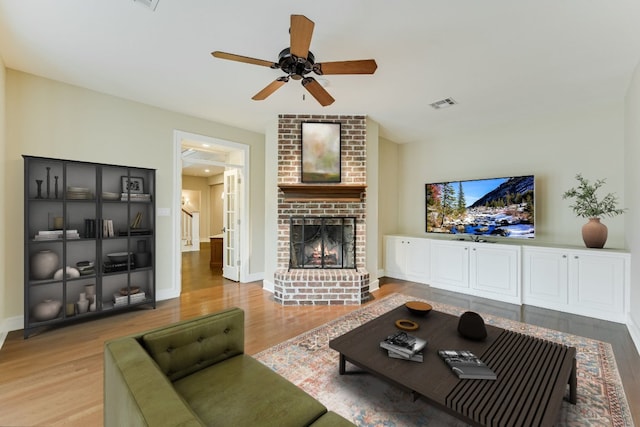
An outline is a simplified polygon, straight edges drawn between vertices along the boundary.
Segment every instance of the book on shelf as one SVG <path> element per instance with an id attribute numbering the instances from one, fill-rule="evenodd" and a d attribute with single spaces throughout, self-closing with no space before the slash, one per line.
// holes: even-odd
<path id="1" fill-rule="evenodd" d="M 127 231 L 121 231 L 119 232 L 119 236 L 125 236 L 129 235 L 134 236 L 146 235 L 150 235 L 152 234 L 152 230 L 148 228 L 131 228 Z"/>
<path id="2" fill-rule="evenodd" d="M 43 230 L 39 231 L 34 237 L 34 241 L 44 241 L 62 239 L 64 233 L 67 239 L 79 239 L 80 237 L 78 230 L 71 230 L 71 229 L 64 232 L 61 230 Z"/>
<path id="3" fill-rule="evenodd" d="M 390 335 L 380 342 L 380 347 L 400 355 L 405 356 L 405 358 L 410 358 L 417 353 L 421 352 L 427 346 L 427 341 L 409 334 L 403 331 L 398 331 Z"/>
<path id="4" fill-rule="evenodd" d="M 137 293 L 128 295 L 122 295 L 119 293 L 114 293 L 114 297 L 113 301 L 114 303 L 114 307 L 117 307 L 135 303 L 144 301 L 146 298 L 145 292 L 142 291 Z"/>
<path id="5" fill-rule="evenodd" d="M 443 360 L 460 379 L 477 379 L 496 380 L 497 376 L 493 370 L 489 368 L 486 364 L 473 353 L 465 350 L 438 350 L 438 354 Z"/>
<path id="6" fill-rule="evenodd" d="M 102 235 L 104 238 L 115 237 L 114 229 L 113 224 L 113 220 L 109 219 L 103 219 L 102 222 Z"/>
<path id="7" fill-rule="evenodd" d="M 103 272 L 106 273 L 125 271 L 128 269 L 135 270 L 135 263 L 132 261 L 128 262 L 103 262 Z"/>
<path id="8" fill-rule="evenodd" d="M 151 199 L 151 194 L 127 193 L 121 193 L 121 201 L 150 201 Z"/>

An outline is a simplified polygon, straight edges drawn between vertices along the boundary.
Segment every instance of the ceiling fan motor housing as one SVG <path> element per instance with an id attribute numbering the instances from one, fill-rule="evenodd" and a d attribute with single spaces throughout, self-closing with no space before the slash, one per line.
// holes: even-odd
<path id="1" fill-rule="evenodd" d="M 280 52 L 277 65 L 282 71 L 286 73 L 295 80 L 300 80 L 307 74 L 314 70 L 315 58 L 311 51 L 308 52 L 307 58 L 299 58 L 290 53 L 290 48 L 285 48 Z"/>

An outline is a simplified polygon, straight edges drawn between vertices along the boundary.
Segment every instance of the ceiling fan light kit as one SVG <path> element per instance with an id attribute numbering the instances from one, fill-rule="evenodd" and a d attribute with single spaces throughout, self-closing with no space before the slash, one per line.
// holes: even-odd
<path id="1" fill-rule="evenodd" d="M 286 75 L 278 78 L 252 97 L 253 100 L 264 100 L 291 79 L 300 80 L 303 87 L 323 106 L 331 105 L 335 100 L 326 90 L 326 80 L 322 83 L 308 75 L 312 72 L 319 76 L 345 74 L 373 74 L 377 68 L 376 62 L 372 59 L 316 63 L 314 54 L 309 49 L 315 24 L 303 15 L 291 15 L 290 38 L 290 46 L 282 50 L 278 56 L 278 62 L 273 62 L 215 50 L 212 55 L 217 58 L 263 66 L 283 71 Z"/>
<path id="2" fill-rule="evenodd" d="M 453 98 L 449 97 L 429 104 L 432 108 L 437 109 L 442 109 L 450 107 L 457 104 L 457 103 Z"/>
<path id="3" fill-rule="evenodd" d="M 155 11 L 158 4 L 159 0 L 133 0 L 134 2 L 139 4 L 150 9 L 150 10 Z"/>

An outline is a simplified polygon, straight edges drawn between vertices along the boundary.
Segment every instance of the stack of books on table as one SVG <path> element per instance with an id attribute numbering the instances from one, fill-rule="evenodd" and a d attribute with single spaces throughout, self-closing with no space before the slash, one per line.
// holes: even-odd
<path id="1" fill-rule="evenodd" d="M 45 241 L 61 239 L 63 235 L 63 230 L 40 230 L 34 237 L 34 241 Z M 66 230 L 66 239 L 79 239 L 80 237 L 78 230 Z"/>
<path id="2" fill-rule="evenodd" d="M 121 201 L 143 202 L 150 201 L 151 199 L 151 194 L 135 193 L 128 193 L 124 192 L 126 193 L 121 193 Z"/>
<path id="3" fill-rule="evenodd" d="M 457 376 L 461 379 L 477 379 L 496 380 L 497 377 L 494 371 L 490 368 L 470 351 L 460 350 L 439 350 L 438 354 Z"/>
<path id="4" fill-rule="evenodd" d="M 389 357 L 420 362 L 424 361 L 422 351 L 427 345 L 427 341 L 409 334 L 403 331 L 399 331 L 380 341 L 380 346 L 388 351 Z"/>
<path id="5" fill-rule="evenodd" d="M 114 307 L 120 307 L 139 302 L 143 302 L 146 298 L 145 297 L 145 292 L 141 291 L 130 295 L 122 295 L 119 293 L 114 293 Z"/>

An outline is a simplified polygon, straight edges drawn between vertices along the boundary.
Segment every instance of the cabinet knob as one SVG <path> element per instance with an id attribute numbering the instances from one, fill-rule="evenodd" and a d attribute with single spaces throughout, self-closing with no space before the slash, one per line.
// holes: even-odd
<path id="1" fill-rule="evenodd" d="M 563 253 L 562 258 L 567 258 L 567 256 L 568 255 L 564 254 Z"/>
<path id="2" fill-rule="evenodd" d="M 579 256 L 575 255 L 574 258 L 575 259 L 579 259 Z"/>

